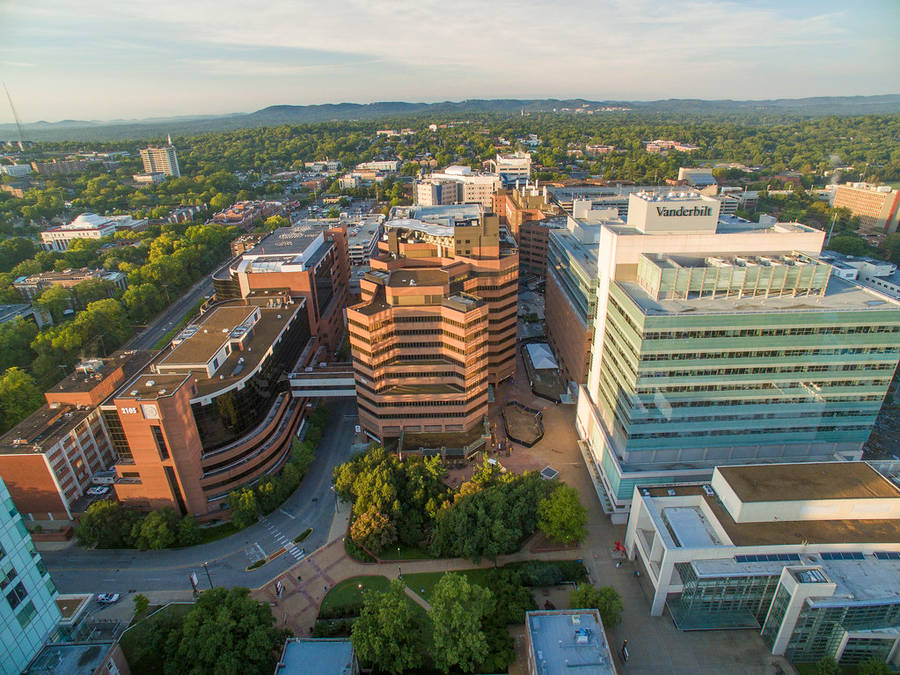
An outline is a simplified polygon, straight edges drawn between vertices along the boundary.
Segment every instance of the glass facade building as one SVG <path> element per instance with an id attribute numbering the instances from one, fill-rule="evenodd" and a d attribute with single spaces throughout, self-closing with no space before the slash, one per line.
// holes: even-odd
<path id="1" fill-rule="evenodd" d="M 61 613 L 55 601 L 58 595 L 56 588 L 33 543 L 2 479 L 0 479 L 0 592 L 4 596 L 0 601 L 0 675 L 18 675 L 40 649 L 61 618 Z"/>

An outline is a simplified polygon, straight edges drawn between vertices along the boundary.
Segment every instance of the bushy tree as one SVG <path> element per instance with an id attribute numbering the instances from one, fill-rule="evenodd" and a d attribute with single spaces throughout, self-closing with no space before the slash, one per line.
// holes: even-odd
<path id="1" fill-rule="evenodd" d="M 559 484 L 548 497 L 544 498 L 538 505 L 538 528 L 549 538 L 564 544 L 571 544 L 580 541 L 586 533 L 585 524 L 587 520 L 587 511 L 580 501 L 577 490 L 565 484 Z"/>
<path id="2" fill-rule="evenodd" d="M 198 675 L 241 675 L 248 673 L 271 675 L 287 634 L 274 628 L 274 619 L 268 604 L 255 601 L 250 597 L 248 589 L 239 587 L 227 589 L 221 587 L 202 593 L 194 608 L 187 614 L 179 630 L 173 631 L 167 642 L 167 655 L 164 672 L 168 675 L 187 673 Z"/>
<path id="3" fill-rule="evenodd" d="M 570 607 L 574 609 L 597 609 L 605 627 L 612 628 L 620 622 L 623 605 L 620 595 L 613 587 L 609 586 L 598 588 L 583 582 L 570 592 Z"/>
<path id="4" fill-rule="evenodd" d="M 147 611 L 149 604 L 149 599 L 145 595 L 138 593 L 134 598 L 135 614 L 140 615 Z"/>
<path id="5" fill-rule="evenodd" d="M 131 536 L 135 546 L 141 549 L 152 549 L 157 550 L 167 548 L 176 542 L 179 523 L 179 517 L 172 508 L 163 508 L 151 512 L 141 521 L 134 524 Z"/>
<path id="6" fill-rule="evenodd" d="M 0 377 L 0 432 L 5 432 L 27 416 L 44 402 L 44 397 L 31 376 L 19 368 L 13 367 L 6 370 Z"/>
<path id="7" fill-rule="evenodd" d="M 100 500 L 91 504 L 81 518 L 76 531 L 76 536 L 83 545 L 104 548 L 124 548 L 132 546 L 132 531 L 134 524 L 142 518 L 139 513 L 124 507 L 119 503 L 107 500 Z"/>
<path id="8" fill-rule="evenodd" d="M 861 675 L 888 675 L 894 671 L 890 668 L 884 660 L 872 657 L 863 661 L 859 664 L 857 672 Z"/>
<path id="9" fill-rule="evenodd" d="M 255 491 L 249 488 L 243 488 L 229 493 L 227 500 L 228 506 L 232 515 L 232 522 L 239 528 L 244 528 L 257 521 L 260 511 Z"/>
<path id="10" fill-rule="evenodd" d="M 396 541 L 396 528 L 387 516 L 370 508 L 369 510 L 355 517 L 350 529 L 350 534 L 353 540 L 364 547 L 372 553 L 377 555 L 388 546 Z"/>
<path id="11" fill-rule="evenodd" d="M 485 631 L 485 621 L 494 609 L 494 600 L 490 591 L 478 585 L 470 584 L 465 576 L 455 573 L 445 573 L 434 588 L 429 615 L 433 626 L 433 644 L 432 657 L 437 668 L 446 673 L 457 667 L 465 672 L 475 672 L 491 652 Z"/>
<path id="12" fill-rule="evenodd" d="M 404 583 L 393 579 L 387 592 L 367 591 L 359 618 L 352 624 L 351 641 L 359 659 L 364 664 L 384 672 L 393 673 L 414 672 L 424 664 L 427 643 L 426 636 L 427 627 L 422 617 L 411 605 L 404 591 Z"/>

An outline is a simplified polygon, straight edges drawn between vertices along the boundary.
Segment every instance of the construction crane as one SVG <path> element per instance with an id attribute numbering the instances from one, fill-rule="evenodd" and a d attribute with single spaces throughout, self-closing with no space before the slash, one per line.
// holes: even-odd
<path id="1" fill-rule="evenodd" d="M 4 81 L 3 86 L 13 114 L 18 133 L 19 140 L 18 143 L 20 151 L 24 151 L 24 136 L 21 123 L 8 90 Z"/>

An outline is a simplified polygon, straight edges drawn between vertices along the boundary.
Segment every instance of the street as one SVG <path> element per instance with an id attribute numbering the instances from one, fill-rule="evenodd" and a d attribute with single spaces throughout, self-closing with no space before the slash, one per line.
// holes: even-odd
<path id="1" fill-rule="evenodd" d="M 246 567 L 263 555 L 270 555 L 282 548 L 293 549 L 292 539 L 311 527 L 314 532 L 298 546 L 309 553 L 325 544 L 336 507 L 336 496 L 331 490 L 333 468 L 349 457 L 357 421 L 355 400 L 337 399 L 329 403 L 331 413 L 328 426 L 317 450 L 315 460 L 300 486 L 281 507 L 251 526 L 229 537 L 210 543 L 187 548 L 152 551 L 96 549 L 85 550 L 75 545 L 63 550 L 43 552 L 42 556 L 60 592 L 64 593 L 190 590 L 189 575 L 195 571 L 202 590 L 209 585 L 207 571 L 214 585 L 257 587 L 276 577 L 298 561 L 298 556 L 287 551 L 268 564 L 247 573 Z"/>

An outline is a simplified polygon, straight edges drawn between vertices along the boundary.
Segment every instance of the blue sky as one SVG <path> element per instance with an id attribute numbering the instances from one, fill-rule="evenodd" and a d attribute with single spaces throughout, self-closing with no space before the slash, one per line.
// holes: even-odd
<path id="1" fill-rule="evenodd" d="M 0 79 L 7 84 L 22 120 L 110 119 L 252 111 L 268 105 L 391 100 L 430 101 L 482 98 L 581 97 L 595 99 L 721 98 L 745 99 L 829 95 L 864 95 L 900 92 L 900 2 L 896 0 L 845 1 L 597 0 L 542 1 L 532 0 L 331 0 L 268 0 L 263 3 L 229 0 L 155 0 L 146 3 L 99 0 L 0 0 Z M 0 123 L 13 121 L 7 104 L 1 101 Z"/>

